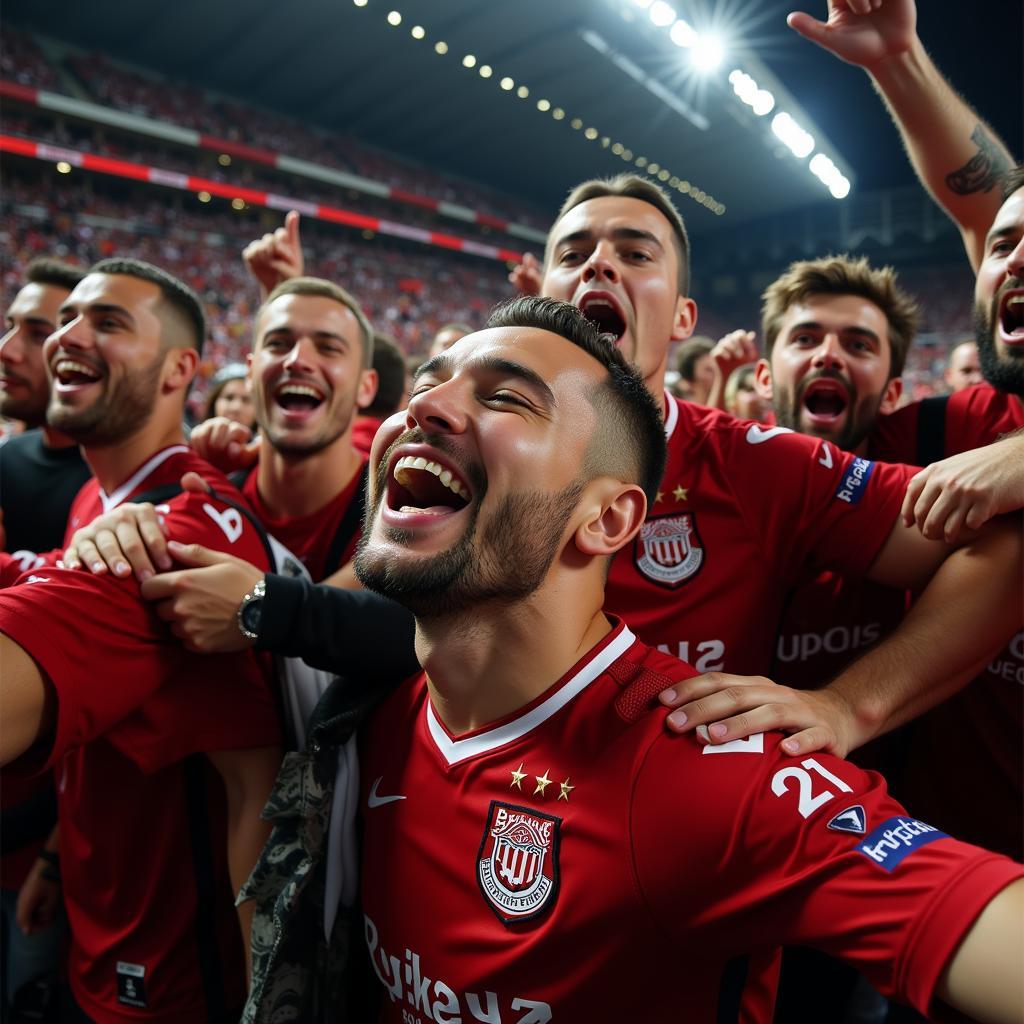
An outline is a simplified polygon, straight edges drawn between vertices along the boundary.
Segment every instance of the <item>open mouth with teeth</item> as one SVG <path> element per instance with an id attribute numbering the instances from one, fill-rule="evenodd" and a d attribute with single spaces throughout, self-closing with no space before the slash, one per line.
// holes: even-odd
<path id="1" fill-rule="evenodd" d="M 824 379 L 812 382 L 806 389 L 802 398 L 803 407 L 813 422 L 820 424 L 833 424 L 844 415 L 849 405 L 849 394 L 839 382 Z"/>
<path id="2" fill-rule="evenodd" d="M 467 507 L 473 496 L 467 484 L 450 468 L 438 462 L 421 456 L 405 455 L 396 460 L 389 475 L 387 491 L 387 506 L 391 511 L 405 515 L 419 515 L 442 516 L 458 512 Z"/>
<path id="3" fill-rule="evenodd" d="M 596 296 L 586 296 L 580 301 L 579 308 L 586 318 L 596 324 L 601 332 L 612 335 L 617 343 L 625 333 L 627 325 L 624 313 L 618 303 L 610 296 Z"/>
<path id="4" fill-rule="evenodd" d="M 68 390 L 94 383 L 102 379 L 103 374 L 93 366 L 68 358 L 60 358 L 54 365 L 54 378 L 59 389 Z"/>
<path id="5" fill-rule="evenodd" d="M 1024 291 L 1015 291 L 1009 293 L 1002 302 L 1000 308 L 1000 332 L 1002 341 L 1007 344 L 1015 346 L 1020 345 L 1024 346 Z"/>
<path id="6" fill-rule="evenodd" d="M 324 397 L 320 391 L 308 384 L 293 382 L 288 382 L 278 388 L 274 393 L 274 401 L 285 412 L 294 416 L 303 416 L 312 412 L 324 403 Z"/>

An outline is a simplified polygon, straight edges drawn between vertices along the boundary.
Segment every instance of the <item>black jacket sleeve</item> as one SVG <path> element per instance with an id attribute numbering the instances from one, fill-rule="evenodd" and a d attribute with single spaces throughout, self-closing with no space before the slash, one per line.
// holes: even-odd
<path id="1" fill-rule="evenodd" d="M 342 589 L 276 574 L 267 574 L 257 648 L 284 656 L 301 658 L 311 666 L 339 675 L 392 682 L 400 681 L 420 671 L 414 650 L 414 618 L 405 608 L 370 591 Z"/>

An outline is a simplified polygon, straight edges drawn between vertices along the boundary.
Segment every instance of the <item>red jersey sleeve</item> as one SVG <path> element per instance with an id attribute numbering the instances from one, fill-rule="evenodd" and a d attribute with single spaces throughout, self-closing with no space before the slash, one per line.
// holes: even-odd
<path id="1" fill-rule="evenodd" d="M 799 568 L 828 569 L 859 576 L 866 572 L 884 545 L 896 523 L 908 481 L 918 471 L 912 467 L 882 463 L 855 456 L 836 447 L 833 443 L 775 427 L 726 424 L 718 427 L 708 441 L 722 446 L 722 463 L 728 475 L 728 482 L 750 531 L 759 538 L 766 556 L 784 579 L 792 579 Z"/>
<path id="2" fill-rule="evenodd" d="M 1001 392 L 986 384 L 980 384 L 954 393 L 945 398 L 943 455 L 947 457 L 990 444 L 1007 434 L 1024 426 L 1024 404 L 1016 396 Z M 888 415 L 879 416 L 871 437 L 871 452 L 879 457 L 895 461 L 912 462 L 917 460 L 921 402 L 915 402 Z"/>
<path id="3" fill-rule="evenodd" d="M 914 818 L 889 796 L 881 777 L 823 753 L 799 760 L 779 756 L 777 735 L 769 734 L 699 751 L 694 740 L 656 736 L 640 768 L 631 812 L 637 879 L 658 924 L 674 939 L 715 944 L 736 953 L 787 944 L 811 945 L 854 964 L 885 994 L 904 999 L 927 1015 L 940 975 L 978 914 L 1001 889 L 1024 874 L 1024 868 L 1009 859 L 960 842 Z"/>
<path id="4" fill-rule="evenodd" d="M 253 655 L 205 656 L 190 654 L 140 594 L 137 581 L 58 568 L 36 569 L 0 595 L 0 629 L 29 654 L 52 683 L 58 700 L 56 727 L 48 764 L 52 764 L 69 749 L 104 735 L 147 771 L 201 749 L 234 749 L 275 744 L 280 736 L 264 669 Z M 238 511 L 209 496 L 185 492 L 170 501 L 166 519 L 171 536 L 230 553 L 266 569 L 266 555 L 255 529 Z"/>

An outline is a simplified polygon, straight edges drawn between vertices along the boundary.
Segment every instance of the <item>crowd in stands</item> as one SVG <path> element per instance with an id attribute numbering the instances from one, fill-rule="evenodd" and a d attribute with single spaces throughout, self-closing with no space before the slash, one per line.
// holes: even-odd
<path id="1" fill-rule="evenodd" d="M 17 81 L 22 84 L 63 92 L 61 74 L 69 74 L 95 102 L 140 115 L 167 121 L 228 140 L 281 153 L 349 171 L 419 195 L 467 206 L 486 214 L 545 230 L 546 216 L 523 201 L 495 193 L 475 183 L 456 181 L 424 166 L 415 166 L 352 138 L 318 129 L 275 112 L 260 110 L 181 82 L 169 83 L 154 75 L 144 75 L 111 61 L 103 55 L 68 51 L 59 70 L 55 70 L 28 33 L 7 29 L 7 52 L 17 49 Z"/>
<path id="2" fill-rule="evenodd" d="M 169 203 L 165 192 L 134 188 L 116 197 L 93 185 L 69 177 L 55 190 L 41 188 L 38 178 L 13 179 L 8 175 L 1 201 L 0 240 L 6 251 L 2 291 L 7 301 L 18 290 L 22 268 L 40 254 L 54 254 L 84 266 L 125 249 L 171 271 L 191 285 L 206 302 L 210 335 L 192 403 L 197 408 L 203 400 L 204 382 L 224 363 L 243 360 L 250 346 L 249 323 L 259 297 L 238 256 L 244 244 L 265 230 L 255 212 L 204 208 L 192 197 Z M 491 307 L 509 294 L 504 265 L 420 246 L 388 241 L 379 236 L 370 241 L 358 234 L 310 224 L 305 227 L 310 272 L 340 281 L 357 293 L 374 324 L 397 340 L 405 352 L 424 354 L 437 328 L 454 320 L 480 325 Z"/>

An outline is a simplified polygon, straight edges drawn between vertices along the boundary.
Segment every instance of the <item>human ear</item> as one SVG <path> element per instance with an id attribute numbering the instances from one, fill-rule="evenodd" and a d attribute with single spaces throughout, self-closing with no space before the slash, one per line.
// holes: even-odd
<path id="1" fill-rule="evenodd" d="M 584 518 L 577 527 L 574 536 L 577 548 L 585 554 L 597 557 L 609 557 L 626 545 L 636 535 L 645 519 L 647 507 L 646 499 L 642 489 L 634 484 L 626 484 L 606 477 L 592 482 L 593 493 L 587 494 L 582 504 L 585 512 Z"/>
<path id="2" fill-rule="evenodd" d="M 769 362 L 762 358 L 757 361 L 754 373 L 754 383 L 757 394 L 763 399 L 772 403 L 774 397 L 771 371 Z"/>

